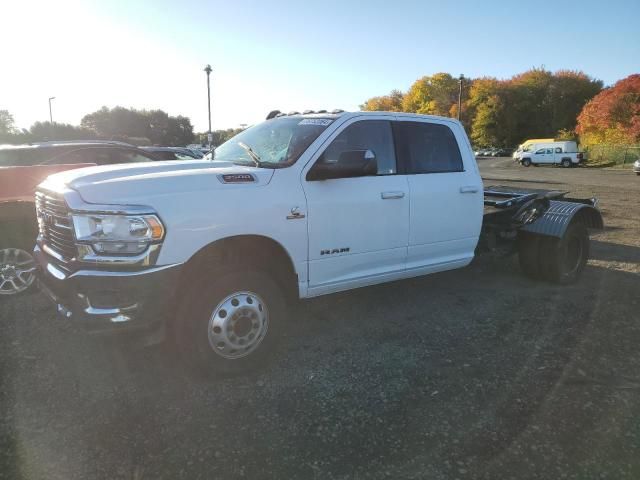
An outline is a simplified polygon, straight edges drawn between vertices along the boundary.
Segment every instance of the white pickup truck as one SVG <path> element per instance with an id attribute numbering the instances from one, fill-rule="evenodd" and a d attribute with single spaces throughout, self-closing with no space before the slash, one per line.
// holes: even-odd
<path id="1" fill-rule="evenodd" d="M 560 141 L 530 145 L 527 149 L 518 153 L 518 159 L 521 164 L 526 167 L 548 164 L 551 165 L 559 165 L 563 167 L 570 167 L 580 164 L 583 160 L 583 153 L 578 151 L 576 142 L 570 141 Z"/>
<path id="2" fill-rule="evenodd" d="M 602 218 L 593 200 L 572 200 L 555 191 L 516 191 L 502 187 L 484 188 L 469 141 L 460 123 L 449 118 L 386 112 L 327 112 L 283 115 L 275 111 L 265 121 L 246 130 L 216 149 L 214 160 L 171 162 L 95 167 L 52 175 L 39 186 L 36 199 L 40 233 L 35 251 L 41 289 L 54 300 L 59 314 L 95 333 L 137 331 L 154 340 L 166 338 L 174 342 L 187 360 L 216 371 L 240 371 L 263 363 L 285 328 L 288 302 L 370 285 L 468 266 L 477 251 L 519 251 L 521 267 L 532 277 L 563 283 L 577 280 L 588 258 L 588 228 L 602 228 Z"/>

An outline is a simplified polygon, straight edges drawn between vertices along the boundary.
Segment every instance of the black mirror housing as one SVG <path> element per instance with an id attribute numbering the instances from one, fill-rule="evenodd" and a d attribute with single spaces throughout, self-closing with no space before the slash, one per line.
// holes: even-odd
<path id="1" fill-rule="evenodd" d="M 350 178 L 377 175 L 377 162 L 374 153 L 370 150 L 349 150 L 341 152 L 337 162 L 327 162 L 321 157 L 307 174 L 307 180 L 322 180 L 344 178 Z"/>

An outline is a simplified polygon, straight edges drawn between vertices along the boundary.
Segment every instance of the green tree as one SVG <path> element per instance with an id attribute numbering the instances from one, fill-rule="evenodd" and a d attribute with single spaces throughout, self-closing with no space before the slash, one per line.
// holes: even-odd
<path id="1" fill-rule="evenodd" d="M 193 141 L 193 127 L 188 117 L 180 116 L 174 117 L 161 110 L 136 110 L 118 106 L 111 109 L 104 107 L 97 111 L 84 116 L 81 122 L 82 126 L 93 131 L 102 138 L 127 140 L 128 139 L 136 139 L 136 143 L 148 143 L 171 146 L 185 145 Z"/>
<path id="2" fill-rule="evenodd" d="M 14 119 L 8 110 L 0 110 L 0 135 L 7 135 L 15 133 Z"/>
<path id="3" fill-rule="evenodd" d="M 35 122 L 31 127 L 29 132 L 31 136 L 31 141 L 62 140 L 84 140 L 97 138 L 96 133 L 92 130 L 85 128 L 68 124 L 44 122 Z"/>
<path id="4" fill-rule="evenodd" d="M 551 109 L 550 116 L 551 130 L 558 133 L 562 130 L 573 131 L 577 124 L 577 118 L 585 104 L 602 90 L 603 82 L 599 80 L 594 79 L 579 71 L 562 70 L 555 72 L 549 91 Z"/>

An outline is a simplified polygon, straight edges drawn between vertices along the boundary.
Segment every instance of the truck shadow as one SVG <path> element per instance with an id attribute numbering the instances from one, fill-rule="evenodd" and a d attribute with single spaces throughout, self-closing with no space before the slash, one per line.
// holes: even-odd
<path id="1" fill-rule="evenodd" d="M 591 243 L 591 257 L 596 260 L 607 261 L 624 262 L 640 264 L 640 247 L 627 245 L 615 244 L 615 243 L 592 240 Z"/>
<path id="2" fill-rule="evenodd" d="M 618 321 L 616 339 L 630 334 L 636 341 L 640 340 L 633 318 L 637 318 L 637 305 L 630 304 L 628 293 L 637 287 L 637 275 L 599 267 L 588 267 L 582 281 L 577 285 L 562 287 L 529 281 L 521 277 L 512 259 L 480 262 L 469 270 L 396 283 L 389 289 L 376 287 L 317 301 L 317 320 L 344 338 L 346 329 L 360 330 L 369 344 L 360 361 L 377 356 L 376 351 L 385 351 L 377 365 L 383 373 L 377 375 L 376 387 L 393 397 L 401 376 L 405 381 L 394 408 L 385 409 L 382 428 L 402 425 L 404 444 L 424 444 L 425 435 L 433 441 L 420 450 L 424 464 L 454 465 L 442 472 L 445 476 L 457 474 L 456 462 L 472 463 L 470 471 L 489 474 L 495 458 L 521 451 L 528 440 L 539 446 L 563 439 L 558 448 L 571 444 L 603 422 L 618 421 L 608 404 L 611 395 L 603 390 L 588 392 L 574 390 L 585 376 L 587 385 L 598 385 L 602 376 L 615 384 L 616 372 L 632 370 L 631 357 L 611 350 L 611 316 L 614 304 Z M 370 312 L 352 320 L 356 326 L 330 325 L 334 315 L 345 318 L 350 310 Z M 637 248 L 621 249 L 608 254 L 616 260 L 637 254 Z M 370 327 L 374 312 L 385 318 L 386 328 Z M 596 416 L 588 416 L 579 405 L 583 401 L 592 402 Z M 391 297 L 404 307 L 394 316 L 388 304 Z M 329 353 L 342 356 L 341 347 L 336 347 Z M 317 331 L 319 327 L 305 322 L 305 327 Z M 406 456 L 406 462 L 416 463 L 416 457 Z M 420 305 L 411 309 L 411 299 Z M 558 417 L 563 419 L 560 431 L 557 422 Z M 612 359 L 603 367 L 602 358 Z"/>
<path id="3" fill-rule="evenodd" d="M 75 445 L 79 462 L 108 473 L 117 464 L 126 469 L 143 468 L 151 475 L 199 477 L 204 471 L 225 478 L 237 476 L 237 452 L 255 460 L 244 465 L 246 478 L 302 478 L 358 475 L 381 467 L 407 477 L 428 471 L 433 477 L 454 478 L 462 468 L 480 478 L 508 476 L 500 465 L 510 462 L 509 474 L 517 477 L 529 474 L 526 458 L 532 446 L 563 451 L 593 434 L 604 421 L 622 426 L 626 410 L 612 409 L 610 390 L 589 387 L 605 377 L 615 385 L 618 372 L 632 372 L 640 335 L 636 325 L 637 309 L 628 299 L 637 294 L 638 275 L 590 265 L 579 284 L 563 287 L 530 281 L 522 276 L 514 258 L 481 260 L 467 269 L 341 293 L 297 304 L 278 359 L 260 371 L 236 378 L 201 379 L 189 375 L 159 348 L 138 353 L 74 336 L 52 324 L 26 320 L 17 301 L 11 310 L 21 322 L 6 340 L 28 346 L 33 339 L 46 338 L 25 366 L 13 365 L 9 402 L 21 446 L 20 465 L 31 462 L 29 446 L 44 440 L 28 435 L 55 420 L 66 441 L 55 448 L 70 455 Z M 638 250 L 598 243 L 595 258 L 627 258 Z M 217 456 L 187 466 L 183 460 L 193 451 L 215 450 Z M 607 442 L 595 442 L 580 453 L 606 455 Z M 320 472 L 308 468 L 309 461 L 323 459 Z M 76 398 L 67 392 L 83 392 Z"/>

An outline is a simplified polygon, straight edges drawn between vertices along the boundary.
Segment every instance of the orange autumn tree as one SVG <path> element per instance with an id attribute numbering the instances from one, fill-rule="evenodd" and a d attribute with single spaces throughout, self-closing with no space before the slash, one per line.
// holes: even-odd
<path id="1" fill-rule="evenodd" d="M 397 112 L 402 111 L 402 105 L 404 94 L 400 91 L 396 89 L 391 91 L 388 95 L 373 97 L 367 100 L 364 104 L 360 105 L 361 110 L 370 111 L 393 111 Z"/>
<path id="2" fill-rule="evenodd" d="M 580 136 L 582 145 L 590 145 L 602 143 L 624 144 L 640 142 L 640 74 L 633 74 L 621 80 L 613 86 L 602 91 L 586 104 L 579 115 L 576 131 Z"/>

